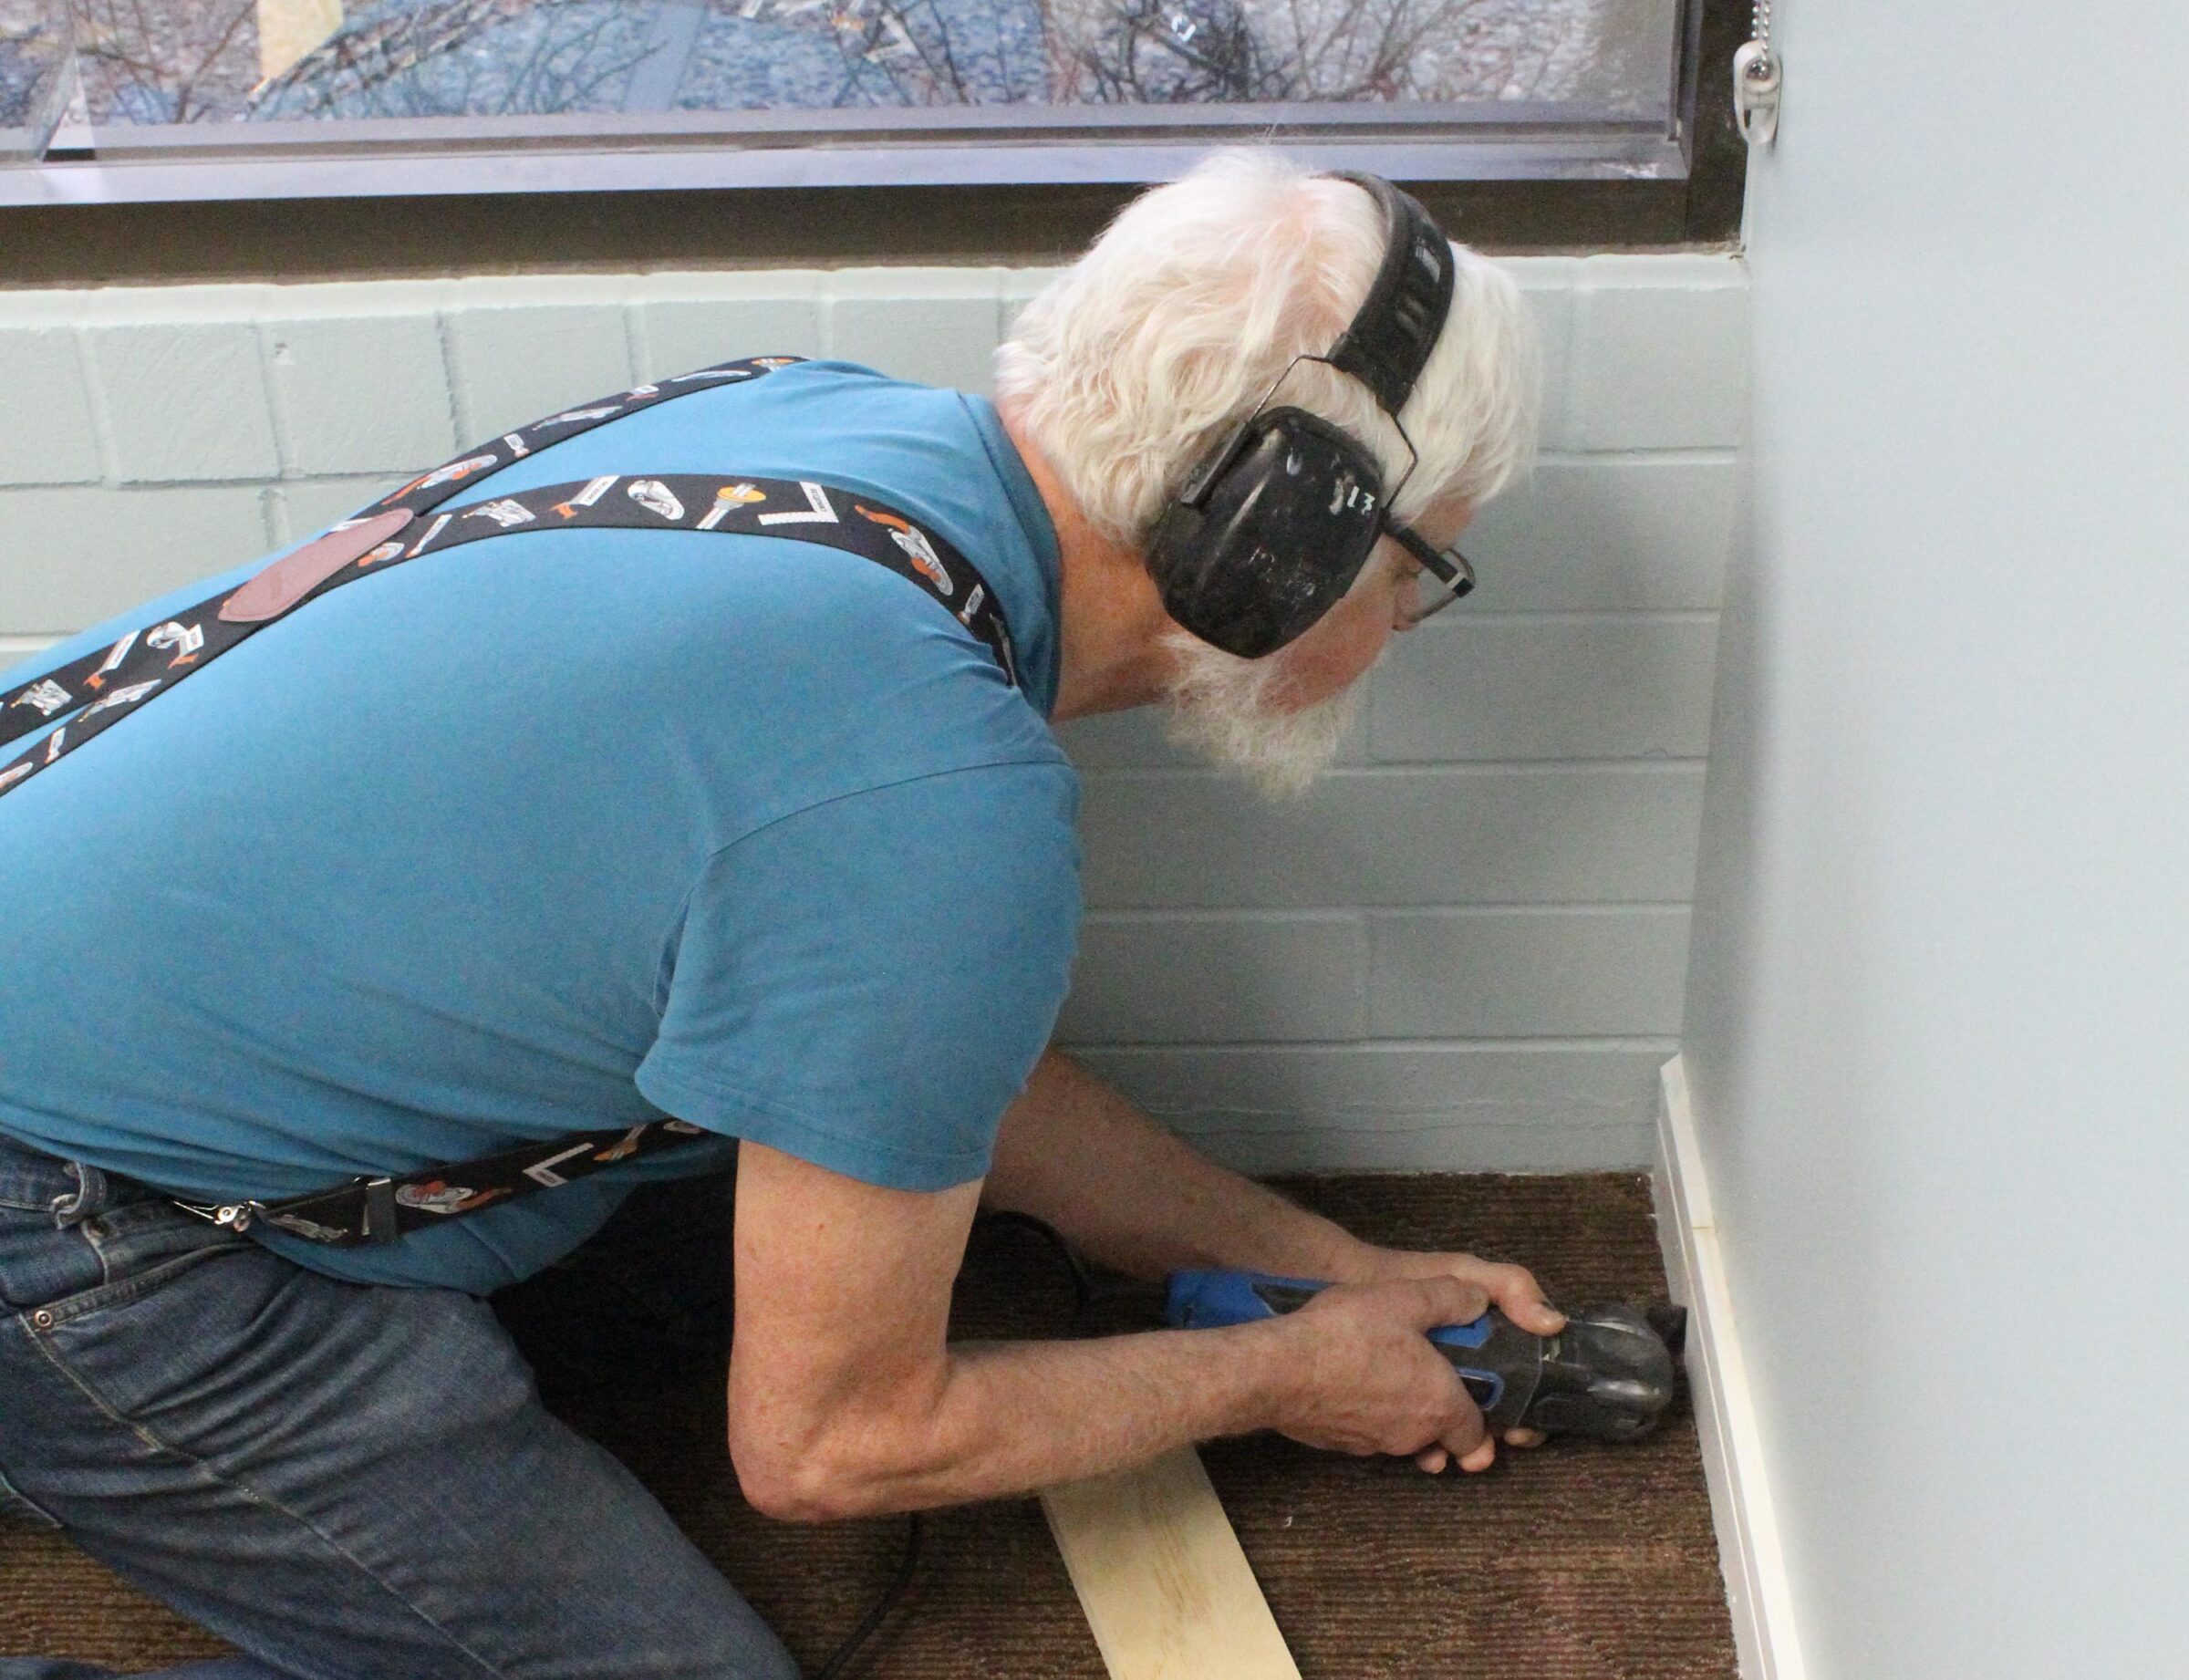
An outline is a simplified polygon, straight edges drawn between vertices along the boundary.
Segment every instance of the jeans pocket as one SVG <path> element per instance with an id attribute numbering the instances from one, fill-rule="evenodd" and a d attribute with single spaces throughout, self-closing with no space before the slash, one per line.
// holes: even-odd
<path id="1" fill-rule="evenodd" d="M 209 1260 L 242 1250 L 256 1250 L 257 1246 L 246 1238 L 217 1232 L 142 1270 L 130 1270 L 109 1281 L 56 1300 L 31 1312 L 21 1314 L 41 1333 L 80 1322 L 94 1315 L 135 1303 L 153 1295 Z"/>
<path id="2" fill-rule="evenodd" d="M 0 1472 L 0 1521 L 14 1520 L 29 1526 L 57 1530 L 62 1525 L 49 1514 L 13 1486 L 7 1479 L 4 1472 Z"/>

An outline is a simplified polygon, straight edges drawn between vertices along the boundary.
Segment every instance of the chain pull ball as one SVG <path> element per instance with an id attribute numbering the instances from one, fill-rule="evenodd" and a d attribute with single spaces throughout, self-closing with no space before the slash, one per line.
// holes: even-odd
<path id="1" fill-rule="evenodd" d="M 1782 71 L 1779 63 L 1763 42 L 1751 41 L 1738 48 L 1734 60 L 1735 113 L 1741 133 L 1750 146 L 1769 146 L 1776 140 Z"/>
<path id="2" fill-rule="evenodd" d="M 1743 138 L 1752 147 L 1769 146 L 1776 138 L 1782 75 L 1781 64 L 1771 45 L 1771 0 L 1754 0 L 1752 39 L 1737 49 L 1732 67 L 1735 118 Z"/>

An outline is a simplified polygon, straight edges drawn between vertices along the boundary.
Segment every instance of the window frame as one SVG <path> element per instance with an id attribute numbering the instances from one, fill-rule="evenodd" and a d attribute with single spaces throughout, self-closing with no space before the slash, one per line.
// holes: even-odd
<path id="1" fill-rule="evenodd" d="M 746 186 L 1015 185 L 1090 181 L 1146 183 L 1169 177 L 1207 147 L 1269 135 L 1389 176 L 1421 181 L 1680 178 L 1689 164 L 1688 64 L 1696 45 L 1696 0 L 1674 0 L 1675 39 L 1663 109 L 1626 109 L 1601 102 L 1473 100 L 1443 104 L 993 105 L 600 113 L 569 116 L 336 119 L 171 126 L 68 122 L 0 173 L 0 204 L 683 189 Z"/>
<path id="2" fill-rule="evenodd" d="M 1043 262 L 1081 247 L 1141 185 L 1175 176 L 1211 144 L 1271 140 L 1317 167 L 1369 169 L 1411 186 L 1458 237 L 1497 250 L 1616 249 L 1732 242 L 1736 238 L 1746 153 L 1731 121 L 1730 57 L 1748 31 L 1747 0 L 1680 0 L 1670 119 L 1598 106 L 1487 102 L 1458 108 L 1326 107 L 962 107 L 920 109 L 657 114 L 597 119 L 593 134 L 554 133 L 536 118 L 249 124 L 293 145 L 288 156 L 249 155 L 259 142 L 218 127 L 60 132 L 43 162 L 0 165 L 0 285 L 282 274 L 297 278 L 578 263 L 948 261 Z M 399 255 L 385 251 L 389 199 L 420 213 Z M 680 231 L 696 209 L 724 231 L 712 244 Z M 541 201 L 550 194 L 568 202 L 552 216 L 563 239 L 540 233 Z M 1457 109 L 1484 119 L 1467 131 L 1436 130 Z M 1270 123 L 1283 111 L 1315 113 L 1312 130 Z M 403 150 L 379 146 L 399 130 Z"/>

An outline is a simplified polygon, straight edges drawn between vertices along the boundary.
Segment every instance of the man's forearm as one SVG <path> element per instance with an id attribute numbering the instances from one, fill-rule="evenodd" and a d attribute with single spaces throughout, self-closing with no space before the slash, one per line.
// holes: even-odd
<path id="1" fill-rule="evenodd" d="M 767 1490 L 747 1487 L 773 1514 L 794 1519 L 825 1520 L 1011 1496 L 1143 1463 L 1178 1446 L 1278 1425 L 1287 1380 L 1284 1339 L 1268 1323 L 1203 1332 L 1161 1332 L 1084 1341 L 956 1345 L 929 1394 L 871 1394 L 872 1411 L 854 1404 L 832 1417 L 825 1434 L 775 1461 L 796 1466 L 787 1487 Z"/>
<path id="2" fill-rule="evenodd" d="M 1481 1421 L 1450 1368 L 1420 1333 L 1478 1314 L 1487 1291 L 1447 1272 L 1469 1256 L 1419 1256 L 1426 1270 L 1396 1281 L 1391 1256 L 1192 1156 L 1099 1084 L 1062 1062 L 1044 1064 L 1039 1107 L 1002 1153 L 1024 1168 L 992 1180 L 1001 1204 L 1051 1219 L 1103 1260 L 1147 1274 L 1198 1261 L 1316 1274 L 1366 1286 L 1328 1291 L 1298 1312 L 1248 1325 L 1045 1343 L 952 1345 L 947 1339 L 951 1289 L 982 1184 L 920 1193 L 867 1185 L 750 1141 L 740 1162 L 736 1233 L 737 1310 L 729 1382 L 728 1436 L 740 1478 L 756 1507 L 782 1517 L 815 1519 L 1001 1497 L 1129 1467 L 1188 1442 L 1268 1427 L 1343 1450 L 1416 1453 L 1432 1440 L 1457 1457 L 1479 1446 Z"/>
<path id="3" fill-rule="evenodd" d="M 1047 1221 L 1101 1263 L 1145 1279 L 1188 1266 L 1226 1266 L 1342 1280 L 1365 1276 L 1369 1250 L 1336 1225 L 1209 1161 L 1142 1114 L 1118 1092 L 1069 1059 L 1052 1051 L 1004 1118 L 982 1201 L 988 1208 L 1027 1212 Z"/>

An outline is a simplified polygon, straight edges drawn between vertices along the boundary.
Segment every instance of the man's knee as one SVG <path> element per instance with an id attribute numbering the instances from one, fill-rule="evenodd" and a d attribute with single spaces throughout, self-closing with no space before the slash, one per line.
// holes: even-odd
<path id="1" fill-rule="evenodd" d="M 735 1675 L 735 1680 L 801 1680 L 801 1671 L 786 1649 L 771 1634 L 765 1649 L 752 1651 Z"/>
<path id="2" fill-rule="evenodd" d="M 704 1570 L 706 1578 L 688 1574 L 680 1598 L 685 1615 L 665 1625 L 658 1640 L 628 1635 L 615 1643 L 615 1656 L 604 1659 L 600 1680 L 652 1680 L 655 1675 L 674 1675 L 698 1680 L 801 1680 L 801 1670 L 774 1632 L 733 1587 L 694 1554 L 690 1560 L 695 1571 Z M 679 1601 L 675 1598 L 661 1601 L 664 1609 Z"/>
<path id="3" fill-rule="evenodd" d="M 667 1673 L 692 1675 L 694 1680 L 801 1680 L 801 1669 L 774 1633 L 761 1618 L 740 1600 L 739 1608 L 743 1614 L 730 1618 L 727 1625 L 717 1626 L 719 1639 L 702 1659 L 681 1661 L 667 1668 L 649 1664 L 631 1669 L 634 1680 L 642 1674 L 648 1677 Z"/>

